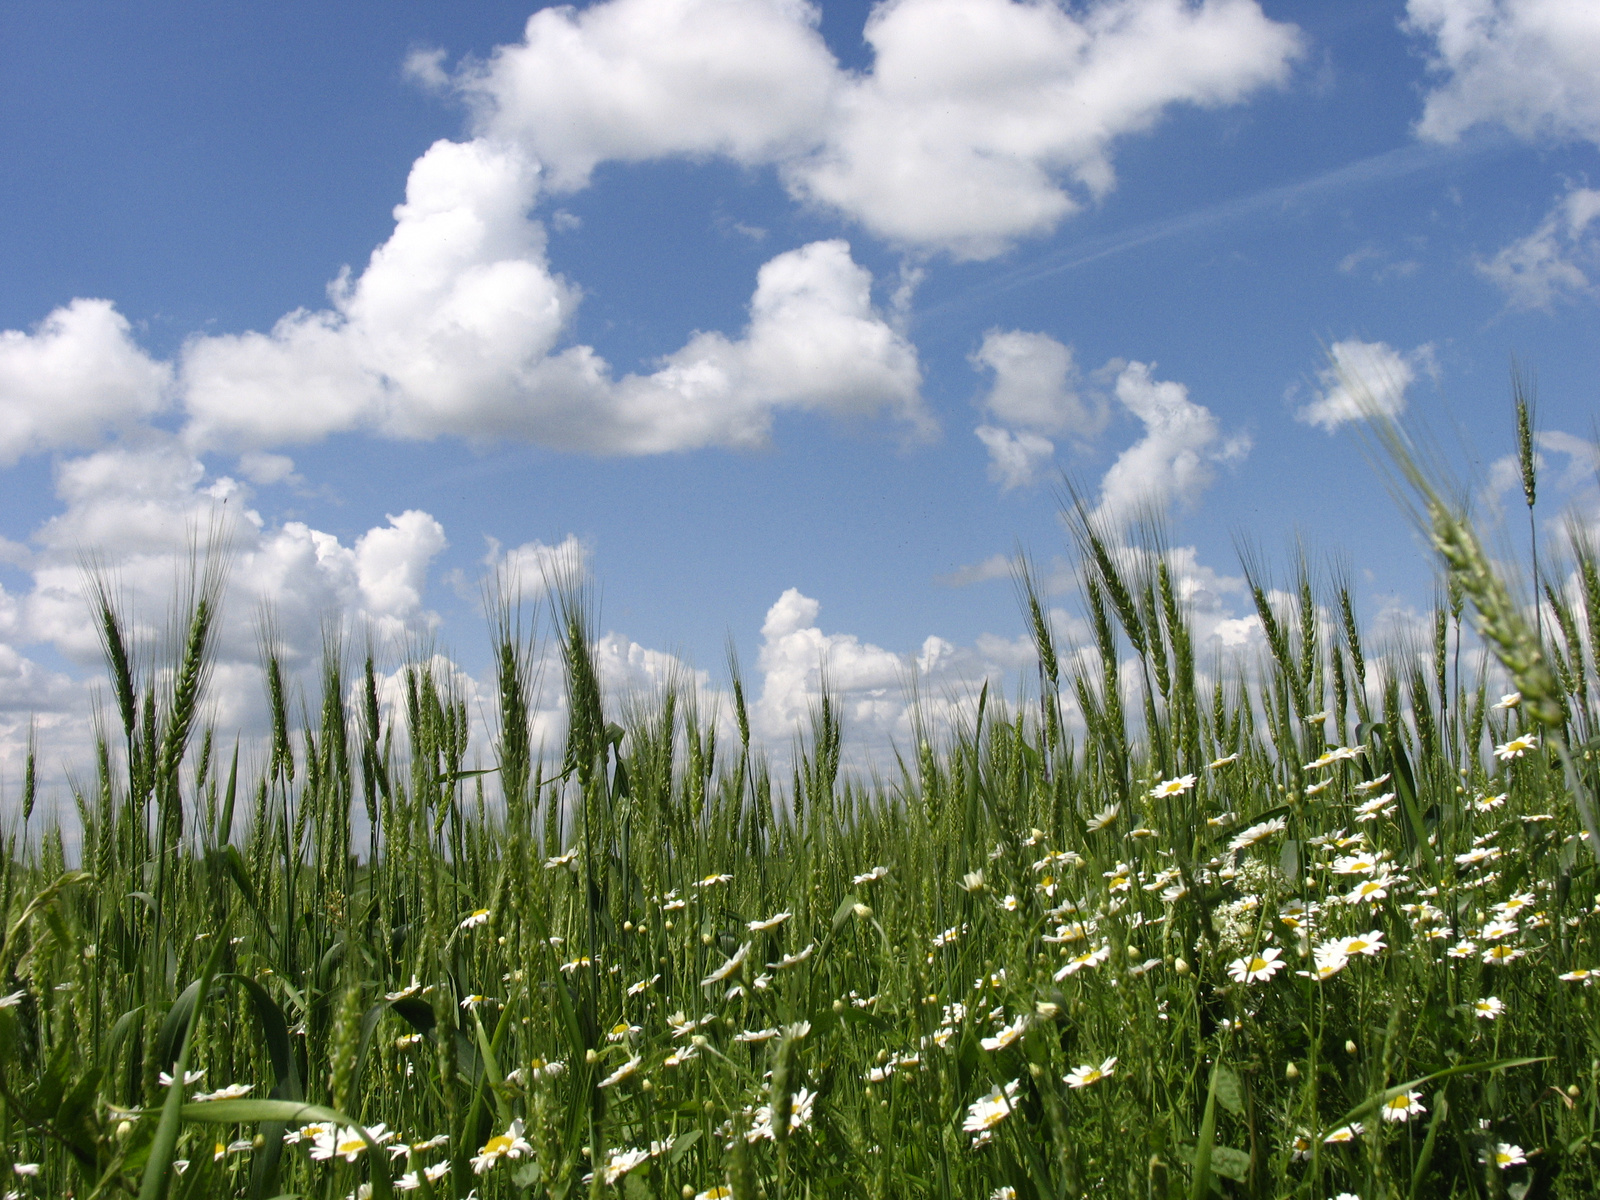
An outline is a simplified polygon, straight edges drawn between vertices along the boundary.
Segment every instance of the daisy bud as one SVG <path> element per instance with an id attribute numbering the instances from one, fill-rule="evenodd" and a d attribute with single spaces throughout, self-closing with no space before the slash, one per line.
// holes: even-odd
<path id="1" fill-rule="evenodd" d="M 1174 970 L 1180 976 L 1187 976 L 1190 972 L 1190 966 L 1186 960 L 1179 956 L 1174 963 Z"/>
<path id="2" fill-rule="evenodd" d="M 1568 1096 L 1575 1099 L 1579 1097 L 1581 1093 L 1579 1088 L 1575 1083 L 1566 1089 Z"/>
<path id="3" fill-rule="evenodd" d="M 1357 1051 L 1357 1046 L 1353 1040 L 1347 1040 L 1345 1043 L 1344 1048 L 1347 1054 L 1354 1055 Z"/>
<path id="4" fill-rule="evenodd" d="M 1300 1072 L 1296 1064 L 1291 1061 L 1286 1065 L 1285 1072 L 1285 1078 L 1292 1081 L 1300 1077 Z"/>

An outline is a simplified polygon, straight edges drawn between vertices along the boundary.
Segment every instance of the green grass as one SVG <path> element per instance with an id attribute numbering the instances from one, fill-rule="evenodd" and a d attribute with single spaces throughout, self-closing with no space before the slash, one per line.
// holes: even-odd
<path id="1" fill-rule="evenodd" d="M 246 776 L 230 738 L 197 726 L 221 578 L 203 573 L 187 598 L 170 670 L 140 673 L 109 587 L 94 589 L 115 705 L 93 784 L 76 788 L 83 856 L 69 869 L 59 829 L 13 838 L 0 881 L 5 924 L 0 956 L 0 1184 L 26 1196 L 347 1196 L 360 1185 L 440 1196 L 863 1197 L 1590 1196 L 1600 1191 L 1600 1025 L 1589 970 L 1600 969 L 1600 877 L 1581 829 L 1594 792 L 1600 568 L 1581 535 L 1570 544 L 1580 599 L 1550 592 L 1554 628 L 1531 634 L 1470 530 L 1421 484 L 1422 512 L 1449 569 L 1430 647 L 1372 655 L 1343 587 L 1319 596 L 1304 568 L 1284 593 L 1248 565 L 1269 654 L 1258 663 L 1200 673 L 1183 604 L 1153 537 L 1134 554 L 1074 513 L 1092 646 L 1057 647 L 1031 579 L 1019 578 L 1024 620 L 1039 647 L 1038 691 L 1013 707 L 987 693 L 947 735 L 918 734 L 893 779 L 867 787 L 841 774 L 838 708 L 822 703 L 785 778 L 751 747 L 738 681 L 734 729 L 713 729 L 686 689 L 624 704 L 603 694 L 591 654 L 593 613 L 581 588 L 565 582 L 536 645 L 510 599 L 489 605 L 500 705 L 490 772 L 467 766 L 468 710 L 424 661 L 406 667 L 403 719 L 384 725 L 374 665 L 329 648 L 316 718 L 295 721 L 269 635 L 263 638 L 275 726 L 266 770 Z M 571 725 L 560 758 L 539 758 L 529 734 L 531 676 L 547 647 L 565 677 Z M 1468 612 L 1528 698 L 1501 708 L 1462 642 Z M 314 1158 L 319 1123 L 340 1152 Z M 237 1083 L 247 1095 L 196 1100 Z"/>

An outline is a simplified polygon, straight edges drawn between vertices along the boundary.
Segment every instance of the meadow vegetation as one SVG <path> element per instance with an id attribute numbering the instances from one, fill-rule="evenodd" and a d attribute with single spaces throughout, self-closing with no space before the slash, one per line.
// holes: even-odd
<path id="1" fill-rule="evenodd" d="M 223 578 L 200 570 L 163 669 L 139 662 L 107 576 L 91 589 L 112 696 L 94 778 L 75 782 L 81 850 L 69 863 L 61 830 L 18 825 L 0 864 L 0 1188 L 19 1196 L 579 1197 L 890 1198 L 1594 1196 L 1600 1187 L 1600 881 L 1593 810 L 1600 671 L 1600 559 L 1581 531 L 1543 572 L 1544 613 L 1516 604 L 1462 515 L 1414 473 L 1416 510 L 1442 558 L 1429 645 L 1375 647 L 1365 642 L 1348 588 L 1297 563 L 1283 589 L 1246 563 L 1267 650 L 1256 661 L 1199 663 L 1182 594 L 1156 534 L 1115 538 L 1069 504 L 1090 645 L 1060 646 L 1030 573 L 1017 576 L 1022 612 L 1039 651 L 1036 681 L 1010 702 L 986 690 L 945 731 L 917 725 L 893 776 L 861 782 L 842 771 L 839 707 L 824 696 L 782 777 L 751 743 L 740 676 L 732 669 L 733 722 L 718 729 L 687 686 L 624 701 L 603 694 L 593 657 L 594 615 L 582 583 L 567 578 L 526 621 L 509 580 L 489 597 L 499 699 L 489 757 L 469 760 L 467 705 L 424 657 L 404 668 L 404 708 L 386 721 L 375 662 L 330 637 L 314 712 L 298 713 L 271 631 L 262 638 L 274 731 L 258 772 L 200 718 Z M 532 741 L 529 701 L 540 663 L 564 677 L 570 725 L 551 755 Z M 33 767 L 20 806 L 32 819 Z"/>

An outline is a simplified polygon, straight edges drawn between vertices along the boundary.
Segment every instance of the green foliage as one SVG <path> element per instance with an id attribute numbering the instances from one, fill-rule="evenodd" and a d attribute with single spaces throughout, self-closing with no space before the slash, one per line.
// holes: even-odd
<path id="1" fill-rule="evenodd" d="M 200 718 L 221 577 L 206 572 L 183 609 L 166 671 L 140 660 L 109 584 L 90 587 L 122 730 L 99 744 L 94 788 L 80 798 L 82 868 L 68 869 L 59 831 L 11 845 L 0 870 L 0 1165 L 24 1195 L 331 1197 L 406 1189 L 437 1197 L 958 1197 L 1592 1196 L 1600 1185 L 1600 925 L 1597 869 L 1579 816 L 1596 786 L 1597 555 L 1575 531 L 1576 600 L 1552 588 L 1550 645 L 1515 607 L 1459 513 L 1429 498 L 1422 510 L 1450 573 L 1424 654 L 1373 653 L 1342 582 L 1321 598 L 1303 560 L 1282 591 L 1252 559 L 1245 572 L 1268 650 L 1254 666 L 1198 665 L 1180 580 L 1156 528 L 1123 545 L 1073 510 L 1090 646 L 1066 645 L 1024 560 L 1017 595 L 1039 658 L 1038 695 L 1010 707 L 985 686 L 939 736 L 920 708 L 896 779 L 864 785 L 843 769 L 844 714 L 825 688 L 780 783 L 752 737 L 732 653 L 734 752 L 684 681 L 621 703 L 603 693 L 588 592 L 563 577 L 548 611 L 524 614 L 508 579 L 488 595 L 496 692 L 488 753 L 474 759 L 466 703 L 427 654 L 402 665 L 398 711 L 385 713 L 371 651 L 354 668 L 336 631 L 326 637 L 315 708 L 298 704 L 268 618 L 261 636 L 271 728 L 256 772 L 236 747 L 227 766 Z M 571 722 L 558 751 L 537 746 L 530 698 L 545 661 L 562 670 Z M 1482 666 L 1461 667 L 1465 605 L 1526 694 L 1490 706 Z"/>

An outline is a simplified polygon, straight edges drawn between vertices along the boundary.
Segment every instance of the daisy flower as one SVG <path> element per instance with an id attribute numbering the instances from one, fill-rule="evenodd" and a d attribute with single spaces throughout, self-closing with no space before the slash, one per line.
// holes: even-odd
<path id="1" fill-rule="evenodd" d="M 353 1164 L 367 1149 L 367 1140 L 363 1138 L 361 1129 L 353 1126 L 321 1126 L 315 1135 L 311 1156 L 314 1160 L 326 1161 L 340 1157 Z M 395 1134 L 382 1123 L 365 1129 L 366 1136 L 375 1144 L 381 1146 L 394 1139 Z"/>
<path id="2" fill-rule="evenodd" d="M 1279 947 L 1269 947 L 1248 958 L 1240 958 L 1231 963 L 1228 969 L 1229 975 L 1238 983 L 1264 982 L 1269 981 L 1275 973 L 1286 965 L 1280 959 L 1282 952 Z"/>
<path id="3" fill-rule="evenodd" d="M 1366 902 L 1375 903 L 1388 897 L 1388 889 L 1398 882 L 1398 877 L 1381 874 L 1360 882 L 1342 897 L 1345 902 L 1351 904 Z"/>
<path id="4" fill-rule="evenodd" d="M 634 1056 L 598 1084 L 599 1089 L 609 1088 L 627 1079 L 636 1073 L 643 1061 L 641 1056 Z"/>
<path id="5" fill-rule="evenodd" d="M 651 1156 L 647 1148 L 630 1148 L 611 1152 L 611 1156 L 602 1173 L 605 1184 L 613 1185 L 620 1179 L 639 1166 L 648 1161 Z"/>
<path id="6" fill-rule="evenodd" d="M 1581 982 L 1587 986 L 1592 985 L 1597 973 L 1589 969 L 1580 968 L 1558 975 L 1559 980 L 1570 982 Z"/>
<path id="7" fill-rule="evenodd" d="M 799 952 L 784 955 L 780 961 L 766 964 L 773 969 L 778 970 L 791 968 L 806 961 L 816 949 L 816 943 L 812 942 Z"/>
<path id="8" fill-rule="evenodd" d="M 1053 977 L 1058 982 L 1082 970 L 1096 967 L 1107 960 L 1110 955 L 1110 947 L 1107 943 L 1094 950 L 1087 951 L 1070 959 Z"/>
<path id="9" fill-rule="evenodd" d="M 1193 774 L 1186 774 L 1169 780 L 1161 781 L 1151 788 L 1148 794 L 1152 799 L 1160 799 L 1182 794 L 1194 787 L 1197 777 Z"/>
<path id="10" fill-rule="evenodd" d="M 1475 1001 L 1472 1007 L 1475 1015 L 1479 1018 L 1492 1021 L 1498 1018 L 1506 1009 L 1505 1003 L 1497 997 L 1489 996 Z"/>
<path id="11" fill-rule="evenodd" d="M 1340 856 L 1335 859 L 1331 868 L 1336 875 L 1371 874 L 1379 868 L 1381 862 L 1376 855 L 1364 852 L 1351 855 Z"/>
<path id="12" fill-rule="evenodd" d="M 1111 804 L 1090 818 L 1086 825 L 1086 832 L 1096 832 L 1110 825 L 1120 813 L 1120 804 Z"/>
<path id="13" fill-rule="evenodd" d="M 1490 707 L 1496 710 L 1507 710 L 1517 707 L 1522 702 L 1522 694 L 1518 691 L 1514 691 L 1501 696 L 1497 702 Z"/>
<path id="14" fill-rule="evenodd" d="M 742 944 L 734 954 L 722 965 L 701 981 L 703 987 L 724 981 L 739 970 L 745 963 L 753 943 L 747 942 Z"/>
<path id="15" fill-rule="evenodd" d="M 417 977 L 413 975 L 411 982 L 407 987 L 385 994 L 385 1000 L 392 1003 L 397 1001 L 411 998 L 417 996 L 423 989 Z"/>
<path id="16" fill-rule="evenodd" d="M 1063 1080 L 1070 1088 L 1079 1089 L 1089 1086 L 1113 1075 L 1117 1057 L 1107 1057 L 1098 1067 L 1089 1064 L 1081 1065 L 1067 1074 Z"/>
<path id="17" fill-rule="evenodd" d="M 1354 747 L 1332 747 L 1316 759 L 1306 765 L 1306 769 L 1321 769 L 1341 761 L 1352 760 L 1360 753 L 1365 752 L 1366 746 Z"/>
<path id="18" fill-rule="evenodd" d="M 997 1086 L 970 1105 L 963 1123 L 963 1130 L 973 1133 L 972 1146 L 981 1145 L 988 1141 L 992 1130 L 1009 1115 L 1012 1109 L 1011 1101 L 1020 1087 L 1020 1080 L 1013 1080 L 1002 1088 Z"/>
<path id="19" fill-rule="evenodd" d="M 1427 1112 L 1421 1101 L 1421 1093 L 1417 1091 L 1406 1091 L 1388 1098 L 1380 1105 L 1380 1112 L 1383 1120 L 1391 1122 L 1408 1122 L 1412 1116 Z"/>
<path id="20" fill-rule="evenodd" d="M 1231 851 L 1239 851 L 1252 846 L 1275 834 L 1286 831 L 1286 820 L 1280 817 L 1255 824 L 1243 830 L 1230 840 L 1227 847 Z"/>
<path id="21" fill-rule="evenodd" d="M 1527 1160 L 1524 1150 L 1520 1146 L 1502 1142 L 1496 1144 L 1491 1151 L 1487 1149 L 1481 1154 L 1485 1163 L 1491 1163 L 1502 1170 L 1508 1169 L 1513 1166 L 1525 1164 Z"/>
<path id="22" fill-rule="evenodd" d="M 236 1084 L 227 1085 L 212 1092 L 198 1093 L 193 1097 L 193 1101 L 202 1103 L 212 1101 L 238 1099 L 247 1095 L 253 1090 L 253 1085 Z"/>
<path id="23" fill-rule="evenodd" d="M 1324 1144 L 1344 1144 L 1352 1142 L 1365 1132 L 1365 1126 L 1360 1122 L 1353 1123 L 1336 1128 L 1324 1137 Z"/>
<path id="24" fill-rule="evenodd" d="M 397 1189 L 407 1191 L 420 1189 L 424 1181 L 430 1184 L 437 1184 L 448 1175 L 450 1168 L 450 1160 L 445 1161 L 425 1167 L 420 1171 L 410 1171 L 401 1176 L 394 1184 Z"/>
<path id="25" fill-rule="evenodd" d="M 747 923 L 747 930 L 751 932 L 763 931 L 777 927 L 790 919 L 793 914 L 788 911 L 783 911 L 764 919 L 754 920 Z"/>
<path id="26" fill-rule="evenodd" d="M 1526 733 L 1510 740 L 1506 743 L 1495 747 L 1495 754 L 1502 761 L 1509 761 L 1513 758 L 1521 757 L 1525 752 L 1539 748 L 1538 734 Z"/>
<path id="27" fill-rule="evenodd" d="M 888 867 L 880 865 L 875 867 L 868 871 L 854 876 L 852 882 L 856 887 L 872 883 L 882 879 L 890 872 Z"/>
<path id="28" fill-rule="evenodd" d="M 1366 933 L 1341 939 L 1339 943 L 1341 950 L 1348 959 L 1358 955 L 1375 956 L 1387 948 L 1382 939 L 1384 934 L 1378 930 L 1371 930 Z"/>
<path id="29" fill-rule="evenodd" d="M 483 925 L 489 921 L 491 914 L 489 909 L 483 908 L 474 911 L 459 923 L 458 928 L 464 930 Z"/>
<path id="30" fill-rule="evenodd" d="M 994 1036 L 981 1038 L 980 1044 L 984 1050 L 993 1052 L 1005 1049 L 1013 1044 L 1026 1032 L 1029 1022 L 1026 1014 L 1021 1014 L 1011 1023 L 998 1030 Z"/>
<path id="31" fill-rule="evenodd" d="M 484 1145 L 478 1155 L 472 1158 L 471 1163 L 475 1173 L 483 1174 L 499 1163 L 503 1159 L 516 1159 L 533 1152 L 532 1146 L 523 1138 L 524 1126 L 521 1117 L 513 1120 L 506 1133 L 492 1137 Z"/>
<path id="32" fill-rule="evenodd" d="M 1506 965 L 1515 960 L 1524 956 L 1524 950 L 1502 943 L 1486 949 L 1482 955 L 1482 962 L 1491 965 Z"/>

